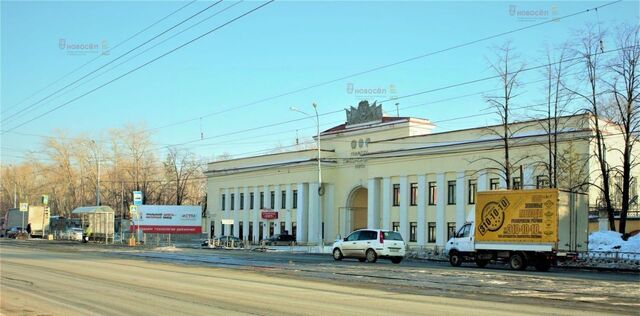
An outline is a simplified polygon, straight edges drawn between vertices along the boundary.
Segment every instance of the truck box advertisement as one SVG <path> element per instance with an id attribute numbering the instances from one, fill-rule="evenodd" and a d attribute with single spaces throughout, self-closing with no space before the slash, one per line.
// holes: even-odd
<path id="1" fill-rule="evenodd" d="M 202 211 L 200 206 L 157 205 L 138 205 L 137 209 L 139 216 L 132 218 L 134 224 L 130 227 L 131 231 L 137 230 L 139 225 L 140 230 L 146 233 L 173 234 L 200 234 L 202 231 Z"/>
<path id="2" fill-rule="evenodd" d="M 476 228 L 475 236 L 477 242 L 509 242 L 542 243 L 556 243 L 558 239 L 558 213 L 557 209 L 558 195 L 558 189 L 541 189 L 539 190 L 523 190 L 478 192 L 475 216 Z"/>

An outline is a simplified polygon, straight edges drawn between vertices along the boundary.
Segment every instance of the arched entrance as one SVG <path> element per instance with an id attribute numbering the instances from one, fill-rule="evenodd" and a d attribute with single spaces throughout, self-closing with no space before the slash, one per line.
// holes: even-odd
<path id="1" fill-rule="evenodd" d="M 358 229 L 362 229 L 367 227 L 367 217 L 368 195 L 368 191 L 366 187 L 358 186 L 351 191 L 347 200 L 347 205 L 344 216 L 345 222 L 345 230 L 342 234 L 347 234 Z"/>

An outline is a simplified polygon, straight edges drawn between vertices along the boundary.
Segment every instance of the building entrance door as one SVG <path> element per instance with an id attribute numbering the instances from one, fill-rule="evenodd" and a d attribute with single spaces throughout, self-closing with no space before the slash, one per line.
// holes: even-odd
<path id="1" fill-rule="evenodd" d="M 368 192 L 366 188 L 359 186 L 350 191 L 347 206 L 339 209 L 338 220 L 338 227 L 341 237 L 343 238 L 347 236 L 352 232 L 359 229 L 367 228 L 367 216 Z"/>

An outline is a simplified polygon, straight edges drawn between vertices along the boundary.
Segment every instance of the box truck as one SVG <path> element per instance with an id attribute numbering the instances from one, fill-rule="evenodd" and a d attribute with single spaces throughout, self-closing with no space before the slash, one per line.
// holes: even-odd
<path id="1" fill-rule="evenodd" d="M 50 219 L 49 208 L 45 206 L 29 206 L 28 217 L 28 222 L 25 223 L 25 225 L 30 224 L 31 230 L 31 236 L 43 237 L 44 233 L 48 233 L 50 231 L 49 228 Z"/>
<path id="2" fill-rule="evenodd" d="M 444 252 L 448 254 L 451 265 L 459 266 L 464 262 L 474 262 L 479 267 L 483 267 L 492 261 L 507 262 L 513 269 L 523 270 L 532 265 L 539 271 L 546 271 L 559 260 L 575 257 L 579 251 L 587 251 L 588 231 L 588 195 L 579 193 L 562 191 L 555 189 L 539 189 L 535 190 L 505 190 L 481 192 L 476 193 L 476 206 L 472 222 L 465 223 L 447 243 Z"/>

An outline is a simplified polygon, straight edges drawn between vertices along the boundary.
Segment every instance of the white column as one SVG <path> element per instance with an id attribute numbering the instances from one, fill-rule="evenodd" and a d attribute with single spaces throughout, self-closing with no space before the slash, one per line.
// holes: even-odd
<path id="1" fill-rule="evenodd" d="M 300 243 L 307 243 L 307 232 L 308 210 L 308 183 L 298 183 L 297 186 L 297 213 L 296 220 L 297 224 L 296 229 L 296 241 Z"/>
<path id="2" fill-rule="evenodd" d="M 292 184 L 287 184 L 285 188 L 286 192 L 285 207 L 286 211 L 285 218 L 285 228 L 288 232 L 289 234 L 293 234 L 292 227 L 291 213 L 293 208 L 293 203 L 292 205 L 293 197 L 293 191 L 291 185 Z"/>
<path id="3" fill-rule="evenodd" d="M 465 208 L 466 208 L 465 200 L 466 185 L 467 181 L 466 180 L 464 171 L 457 172 L 456 183 L 456 190 L 455 192 L 456 196 L 455 200 L 456 206 L 456 230 L 463 226 L 466 220 Z"/>
<path id="4" fill-rule="evenodd" d="M 392 197 L 391 188 L 391 181 L 390 177 L 383 177 L 382 196 L 382 209 L 383 213 L 382 218 L 382 229 L 386 230 L 390 230 L 391 212 Z"/>
<path id="5" fill-rule="evenodd" d="M 522 179 L 523 189 L 535 189 L 536 187 L 536 183 L 534 177 L 534 166 L 530 165 L 528 165 L 523 168 L 523 178 L 525 179 Z"/>
<path id="6" fill-rule="evenodd" d="M 367 190 L 368 194 L 368 220 L 367 227 L 370 229 L 376 229 L 380 227 L 379 218 L 380 207 L 379 202 L 379 180 L 375 178 L 369 178 L 368 181 L 368 186 Z"/>
<path id="7" fill-rule="evenodd" d="M 260 219 L 259 196 L 260 192 L 258 186 L 254 186 L 253 191 L 254 192 L 253 199 L 253 221 L 252 234 L 253 242 L 256 243 L 259 241 L 259 227 Z"/>
<path id="8" fill-rule="evenodd" d="M 239 191 L 240 191 L 238 187 L 235 187 L 233 193 L 234 191 L 234 209 L 233 213 L 234 223 L 233 236 L 240 238 L 239 233 L 239 222 L 240 202 L 240 196 Z"/>
<path id="9" fill-rule="evenodd" d="M 224 219 L 230 219 L 232 218 L 231 211 L 231 205 L 230 190 L 226 187 L 224 191 L 225 195 L 225 206 L 223 216 Z M 224 235 L 231 235 L 232 233 L 230 224 L 225 224 L 224 227 Z M 220 233 L 222 233 L 221 230 Z"/>
<path id="10" fill-rule="evenodd" d="M 417 242 L 418 246 L 422 246 L 426 245 L 426 227 L 427 223 L 426 214 L 426 175 L 418 175 L 417 210 Z"/>
<path id="11" fill-rule="evenodd" d="M 409 241 L 409 226 L 408 217 L 409 197 L 408 193 L 409 191 L 408 176 L 400 176 L 400 192 L 399 196 L 400 208 L 400 218 L 399 229 L 402 236 L 404 240 Z"/>
<path id="12" fill-rule="evenodd" d="M 324 241 L 330 242 L 334 241 L 336 236 L 334 224 L 334 191 L 335 189 L 333 184 L 326 184 L 325 182 L 326 189 L 325 191 L 323 207 L 325 211 L 324 218 Z"/>
<path id="13" fill-rule="evenodd" d="M 319 198 L 318 191 L 319 185 L 316 181 L 309 184 L 309 197 L 308 226 L 308 243 L 313 243 L 314 244 L 318 242 L 318 236 L 319 230 L 318 228 L 320 224 L 318 221 L 319 207 Z"/>
<path id="14" fill-rule="evenodd" d="M 488 186 L 488 179 L 487 172 L 486 170 L 482 170 L 478 172 L 477 185 L 477 192 L 480 192 L 487 191 L 489 187 Z"/>
<path id="15" fill-rule="evenodd" d="M 446 242 L 447 234 L 447 227 L 445 209 L 446 202 L 445 197 L 445 193 L 446 189 L 445 184 L 445 174 L 441 172 L 436 175 L 436 186 L 437 190 L 436 197 L 436 245 L 443 248 Z"/>
<path id="16" fill-rule="evenodd" d="M 274 188 L 275 194 L 274 199 L 275 197 L 275 205 L 274 203 L 275 209 L 274 209 L 278 214 L 278 219 L 274 221 L 274 234 L 279 234 L 281 233 L 280 228 L 281 216 L 280 218 L 282 206 L 282 201 L 281 194 L 280 185 L 275 185 Z"/>
<path id="17" fill-rule="evenodd" d="M 271 195 L 270 190 L 268 185 L 264 185 L 266 186 L 263 186 L 264 196 L 264 208 L 266 209 L 270 209 L 271 203 Z M 263 223 L 263 234 L 262 238 L 266 240 L 269 236 L 269 222 L 272 220 L 264 220 Z"/>
<path id="18" fill-rule="evenodd" d="M 249 187 L 245 186 L 243 192 L 244 196 L 244 200 L 243 203 L 244 207 L 242 211 L 243 213 L 243 234 L 242 239 L 246 241 L 247 239 L 248 241 L 249 229 L 249 220 L 250 220 L 249 216 L 250 208 L 249 209 L 250 204 Z"/>

